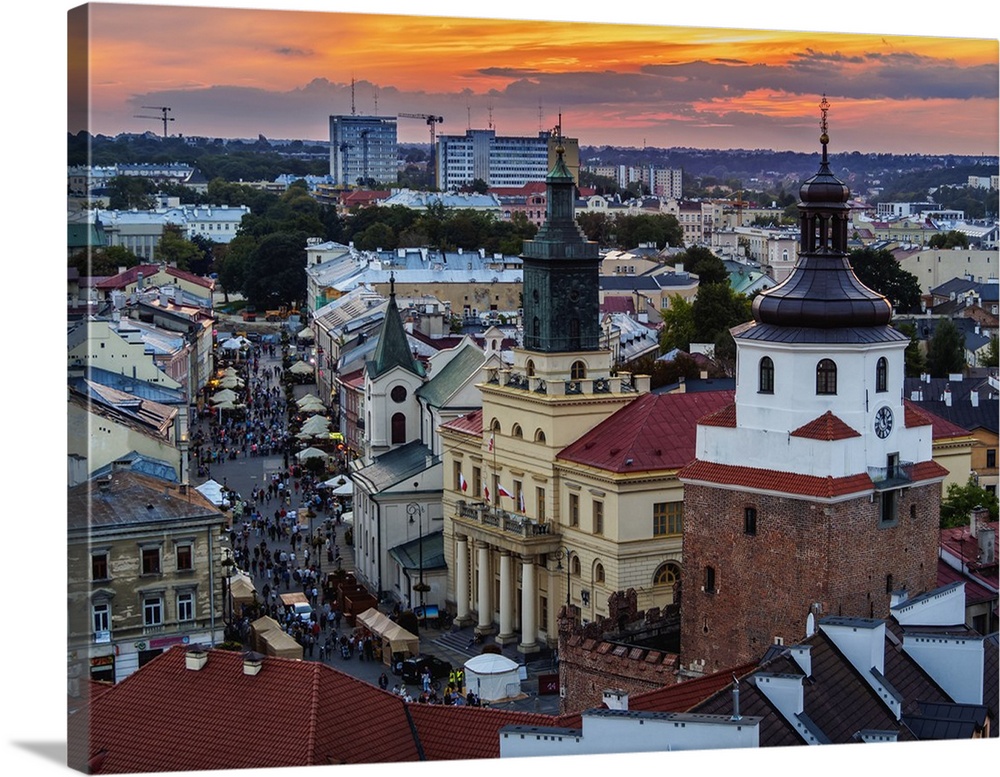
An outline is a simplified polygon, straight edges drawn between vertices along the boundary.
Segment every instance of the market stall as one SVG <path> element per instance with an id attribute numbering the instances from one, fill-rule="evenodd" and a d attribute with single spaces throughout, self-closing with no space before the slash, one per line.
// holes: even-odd
<path id="1" fill-rule="evenodd" d="M 419 638 L 400 626 L 378 610 L 372 607 L 357 616 L 357 625 L 368 629 L 380 642 L 382 659 L 386 665 L 391 665 L 391 658 L 393 654 L 400 654 L 404 657 L 419 655 Z"/>

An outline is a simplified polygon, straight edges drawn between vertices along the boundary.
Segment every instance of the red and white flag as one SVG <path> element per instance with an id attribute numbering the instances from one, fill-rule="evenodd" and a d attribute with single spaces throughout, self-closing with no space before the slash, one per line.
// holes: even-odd
<path id="1" fill-rule="evenodd" d="M 489 439 L 488 446 L 488 451 L 492 452 L 494 448 L 494 435 L 491 431 L 491 435 Z"/>
<path id="2" fill-rule="evenodd" d="M 519 508 L 522 513 L 526 512 L 525 505 L 525 500 L 524 491 L 522 490 L 519 494 Z"/>
<path id="3" fill-rule="evenodd" d="M 464 477 L 464 475 L 459 471 L 459 485 L 462 492 L 466 492 L 468 488 L 468 484 Z"/>
<path id="4" fill-rule="evenodd" d="M 514 495 L 505 489 L 502 484 L 498 484 L 498 495 L 502 497 L 507 497 L 513 499 Z"/>
<path id="5" fill-rule="evenodd" d="M 484 497 L 486 502 L 490 502 L 490 492 L 487 484 L 485 482 L 483 485 L 483 491 Z"/>

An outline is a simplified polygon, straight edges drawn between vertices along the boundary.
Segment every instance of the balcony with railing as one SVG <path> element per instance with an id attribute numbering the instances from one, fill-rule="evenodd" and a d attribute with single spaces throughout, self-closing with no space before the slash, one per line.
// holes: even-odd
<path id="1" fill-rule="evenodd" d="M 905 487 L 912 483 L 912 473 L 914 462 L 899 461 L 884 467 L 869 467 L 867 471 L 874 485 L 876 490 L 888 490 Z"/>
<path id="2" fill-rule="evenodd" d="M 519 513 L 513 512 L 481 502 L 470 502 L 460 499 L 456 505 L 456 520 L 479 538 L 519 551 L 532 552 L 548 552 L 550 544 L 558 548 L 561 537 L 552 521 L 537 521 Z"/>
<path id="3" fill-rule="evenodd" d="M 505 368 L 493 368 L 487 372 L 486 384 L 516 389 L 552 396 L 561 396 L 641 393 L 649 390 L 649 376 L 637 375 L 627 372 L 619 372 L 616 376 L 565 380 L 546 380 L 537 376 L 531 376 Z"/>

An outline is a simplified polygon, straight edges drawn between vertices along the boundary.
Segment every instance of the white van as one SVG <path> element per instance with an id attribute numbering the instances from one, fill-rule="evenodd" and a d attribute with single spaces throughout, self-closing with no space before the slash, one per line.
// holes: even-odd
<path id="1" fill-rule="evenodd" d="M 309 622 L 312 618 L 313 611 L 311 605 L 307 602 L 296 602 L 293 606 L 293 613 L 295 618 L 305 623 Z"/>

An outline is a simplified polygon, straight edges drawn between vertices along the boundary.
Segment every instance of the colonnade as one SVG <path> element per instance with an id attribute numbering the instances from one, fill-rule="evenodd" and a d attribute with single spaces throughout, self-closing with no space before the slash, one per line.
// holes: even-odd
<path id="1" fill-rule="evenodd" d="M 456 534 L 455 574 L 456 619 L 462 622 L 471 621 L 472 609 L 477 613 L 476 633 L 491 633 L 493 629 L 493 614 L 499 608 L 499 621 L 496 639 L 501 645 L 518 641 L 519 652 L 534 652 L 539 648 L 538 639 L 539 626 L 537 601 L 539 593 L 537 554 L 517 555 L 506 549 L 495 547 L 484 541 L 473 540 L 476 557 L 477 584 L 475 588 L 475 603 L 471 602 L 470 539 L 466 535 Z M 514 608 L 517 579 L 514 565 L 519 558 L 521 564 L 520 619 L 520 640 L 515 632 L 515 615 Z M 499 602 L 493 603 L 493 585 L 494 577 L 491 557 L 493 553 L 499 554 Z"/>

